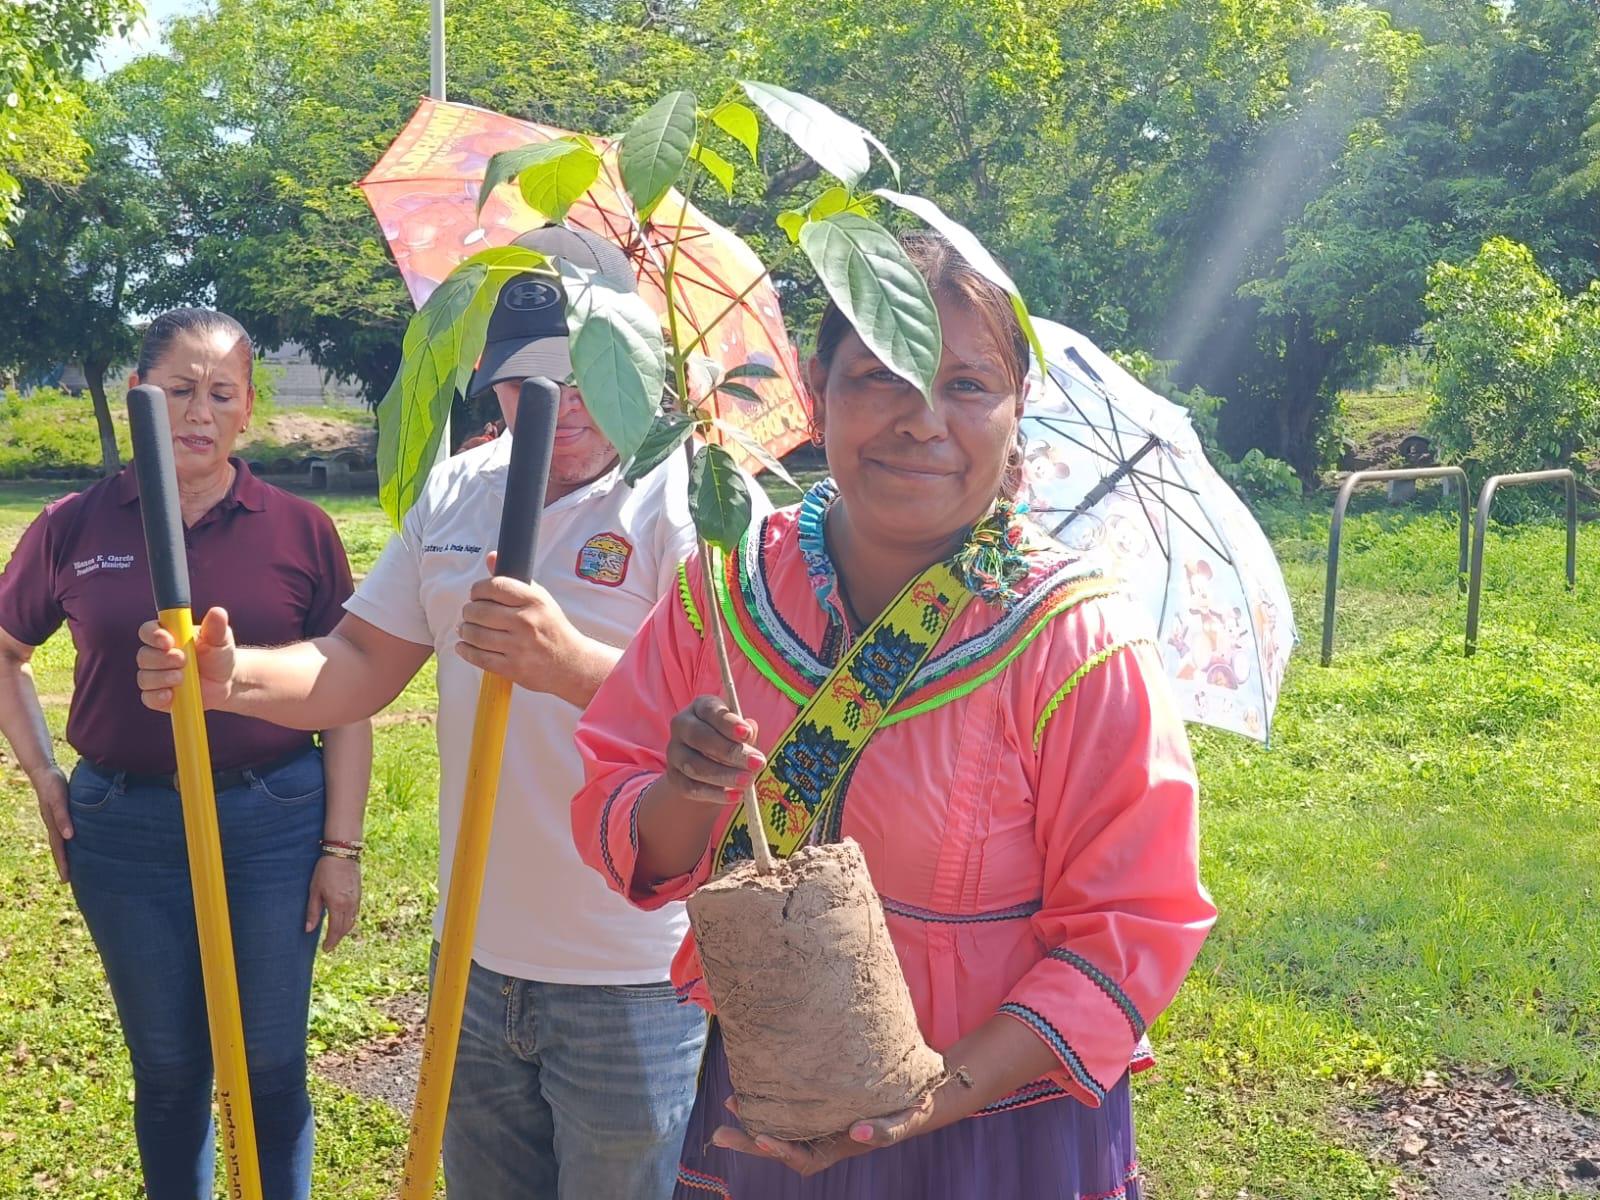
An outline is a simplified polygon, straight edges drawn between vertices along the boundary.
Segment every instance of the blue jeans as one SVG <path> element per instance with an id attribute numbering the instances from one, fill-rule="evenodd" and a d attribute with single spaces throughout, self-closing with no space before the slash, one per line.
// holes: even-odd
<path id="1" fill-rule="evenodd" d="M 211 1051 L 180 799 L 171 787 L 132 786 L 122 773 L 108 773 L 80 761 L 71 778 L 70 801 L 75 835 L 67 844 L 72 889 L 104 964 L 133 1064 L 135 1128 L 148 1200 L 210 1200 L 214 1193 Z M 309 996 L 317 932 L 304 932 L 308 892 L 323 829 L 324 785 L 321 751 L 313 751 L 216 796 L 264 1200 L 307 1200 L 310 1188 L 313 1124 L 306 1084 L 306 1036 Z"/>
<path id="2" fill-rule="evenodd" d="M 672 1191 L 685 1129 L 692 1110 L 707 1024 L 704 1012 L 695 1005 L 679 1005 L 669 982 L 630 986 L 568 985 L 521 980 L 494 973 L 472 964 L 443 1147 L 446 1190 L 451 1200 L 667 1200 Z"/>

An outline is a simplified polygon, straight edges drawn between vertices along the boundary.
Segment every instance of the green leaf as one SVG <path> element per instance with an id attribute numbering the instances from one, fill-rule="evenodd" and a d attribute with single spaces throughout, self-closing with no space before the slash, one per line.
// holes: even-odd
<path id="1" fill-rule="evenodd" d="M 807 213 L 802 210 L 787 210 L 782 212 L 777 216 L 776 223 L 789 237 L 792 243 L 798 244 L 801 231 L 808 219 Z"/>
<path id="2" fill-rule="evenodd" d="M 717 417 L 712 423 L 718 428 L 722 430 L 768 470 L 775 474 L 797 490 L 803 490 L 778 459 L 762 444 L 745 430 L 736 424 Z"/>
<path id="3" fill-rule="evenodd" d="M 666 379 L 666 353 L 659 322 L 649 304 L 636 293 L 614 291 L 590 274 L 563 262 L 563 279 L 567 289 L 570 348 L 576 382 L 591 416 L 624 462 L 631 458 L 642 444 L 658 413 Z"/>
<path id="4" fill-rule="evenodd" d="M 571 155 L 576 150 L 588 150 L 593 153 L 592 147 L 586 147 L 570 139 L 563 138 L 502 151 L 492 156 L 487 165 L 484 180 L 478 195 L 477 210 L 479 215 L 489 196 L 497 186 L 517 178 L 530 168 Z"/>
<path id="5" fill-rule="evenodd" d="M 641 220 L 645 220 L 678 179 L 688 158 L 696 134 L 696 99 L 689 91 L 676 91 L 663 97 L 642 114 L 624 134 L 619 144 L 618 161 L 623 183 Z"/>
<path id="6" fill-rule="evenodd" d="M 417 498 L 437 455 L 445 418 L 456 389 L 465 319 L 489 273 L 484 265 L 469 262 L 460 266 L 438 286 L 406 326 L 401 365 L 377 409 L 379 432 L 378 462 L 380 503 L 396 528 Z"/>
<path id="7" fill-rule="evenodd" d="M 806 211 L 810 219 L 819 220 L 850 208 L 852 194 L 848 188 L 834 184 L 814 198 Z"/>
<path id="8" fill-rule="evenodd" d="M 747 362 L 735 366 L 725 371 L 723 376 L 724 380 L 731 380 L 743 378 L 770 379 L 780 378 L 779 372 L 773 368 L 764 364 L 755 362 Z"/>
<path id="9" fill-rule="evenodd" d="M 624 481 L 631 485 L 650 473 L 680 447 L 694 431 L 699 421 L 681 412 L 669 411 L 658 414 L 641 444 L 635 452 L 624 473 Z"/>
<path id="10" fill-rule="evenodd" d="M 747 385 L 725 379 L 715 390 L 752 404 L 761 405 L 766 403 L 758 393 Z"/>
<path id="11" fill-rule="evenodd" d="M 732 456 L 720 445 L 707 445 L 699 450 L 691 467 L 689 487 L 689 508 L 699 536 L 704 540 L 725 550 L 733 550 L 748 527 L 752 516 L 751 500 L 743 474 L 739 471 Z"/>
<path id="12" fill-rule="evenodd" d="M 1009 294 L 1012 306 L 1031 348 L 1042 368 L 1045 362 L 1043 350 L 1025 303 L 1015 282 L 981 242 L 979 238 L 963 225 L 947 215 L 936 203 L 928 199 L 879 188 L 872 193 L 917 216 L 947 239 L 977 272 Z"/>
<path id="13" fill-rule="evenodd" d="M 853 188 L 870 167 L 870 151 L 863 129 L 810 97 L 770 84 L 754 81 L 742 81 L 741 86 L 752 102 L 805 153 L 824 169 Z"/>
<path id="14" fill-rule="evenodd" d="M 560 143 L 567 147 L 566 152 L 535 163 L 524 169 L 519 176 L 519 185 L 523 198 L 534 211 L 552 222 L 561 222 L 574 204 L 586 194 L 599 176 L 603 159 L 597 152 L 574 141 Z"/>
<path id="15" fill-rule="evenodd" d="M 732 199 L 735 173 L 734 166 L 712 148 L 696 142 L 691 149 L 690 157 L 702 166 L 721 184 L 729 199 Z"/>
<path id="16" fill-rule="evenodd" d="M 710 118 L 722 131 L 745 147 L 753 164 L 757 162 L 759 139 L 759 121 L 755 114 L 748 106 L 736 101 L 726 101 L 713 110 Z"/>
<path id="17" fill-rule="evenodd" d="M 943 349 L 937 309 L 926 282 L 891 234 L 876 222 L 855 213 L 843 212 L 805 225 L 799 243 L 829 293 L 868 348 L 886 366 L 918 388 L 929 402 Z"/>
<path id="18" fill-rule="evenodd" d="M 853 212 L 865 217 L 873 217 L 872 209 L 865 198 L 854 196 L 848 188 L 840 185 L 833 185 L 819 194 L 805 208 L 781 212 L 776 219 L 778 226 L 787 233 L 792 243 L 798 243 L 802 229 L 809 220 L 819 220 L 843 211 Z"/>
<path id="19" fill-rule="evenodd" d="M 401 364 L 392 383 L 378 407 L 380 503 L 396 527 L 416 500 L 436 460 L 444 426 L 455 392 L 464 389 L 483 348 L 488 320 L 501 287 L 513 275 L 548 264 L 544 255 L 531 249 L 509 246 L 488 249 L 459 264 L 410 320 L 403 339 Z"/>

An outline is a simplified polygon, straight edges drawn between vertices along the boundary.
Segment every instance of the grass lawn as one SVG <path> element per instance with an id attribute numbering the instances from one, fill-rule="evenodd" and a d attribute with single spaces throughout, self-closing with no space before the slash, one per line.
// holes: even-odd
<path id="1" fill-rule="evenodd" d="M 1384 436 L 1398 441 L 1399 437 L 1423 431 L 1431 402 L 1431 394 L 1425 390 L 1411 391 L 1345 392 L 1339 396 L 1339 413 L 1344 434 L 1359 447 L 1365 447 Z"/>
<path id="2" fill-rule="evenodd" d="M 1456 592 L 1454 519 L 1422 502 L 1415 510 L 1360 509 L 1346 528 L 1337 659 L 1330 670 L 1315 665 L 1328 512 L 1316 503 L 1273 511 L 1266 521 L 1289 578 L 1306 644 L 1293 662 L 1270 751 L 1227 735 L 1194 731 L 1204 787 L 1203 868 L 1223 915 L 1188 985 L 1153 1032 L 1161 1065 L 1137 1083 L 1143 1157 L 1156 1198 L 1389 1198 L 1391 1171 L 1345 1140 L 1330 1115 L 1379 1084 L 1458 1064 L 1512 1068 L 1528 1087 L 1600 1111 L 1600 939 L 1593 916 L 1596 817 L 1600 815 L 1600 672 L 1600 525 L 1583 529 L 1577 592 L 1560 587 L 1562 531 L 1539 523 L 1498 531 L 1488 556 L 1481 649 L 1471 661 L 1460 657 L 1465 605 Z M 137 1190 L 126 1061 L 99 968 L 68 893 L 55 885 L 30 791 L 7 762 L 0 771 L 0 1197 L 133 1197 Z M 433 728 L 419 719 L 435 702 L 430 670 L 401 697 L 379 730 L 364 911 L 353 938 L 319 963 L 312 1032 L 316 1047 L 347 1047 L 387 1028 L 380 1001 L 423 988 L 435 849 Z M 319 1082 L 318 1198 L 392 1196 L 403 1147 L 404 1121 L 391 1111 Z M 329 499 L 359 573 L 371 565 L 386 529 L 369 498 Z M 53 728 L 60 734 L 70 685 L 70 646 L 58 635 L 35 657 Z M 5 554 L 52 488 L 0 487 L 0 554 Z"/>

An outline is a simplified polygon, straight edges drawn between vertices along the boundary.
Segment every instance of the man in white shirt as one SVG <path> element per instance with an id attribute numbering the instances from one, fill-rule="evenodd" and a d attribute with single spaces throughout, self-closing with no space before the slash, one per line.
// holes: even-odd
<path id="1" fill-rule="evenodd" d="M 488 576 L 486 562 L 498 531 L 511 438 L 499 437 L 440 464 L 330 636 L 284 648 L 235 648 L 221 611 L 207 613 L 195 644 L 207 705 L 303 728 L 335 727 L 383 709 L 434 653 L 438 659 L 441 845 L 439 895 L 447 895 L 481 670 L 505 675 L 516 682 L 444 1145 L 446 1188 L 465 1200 L 659 1200 L 671 1192 L 706 1030 L 698 1008 L 676 1003 L 668 968 L 688 924 L 680 904 L 647 914 L 629 906 L 580 861 L 570 833 L 569 801 L 583 781 L 573 737 L 579 714 L 694 546 L 683 455 L 676 455 L 632 488 L 623 483 L 615 450 L 594 425 L 576 389 L 564 384 L 532 586 Z M 511 427 L 523 378 L 570 379 L 563 298 L 557 278 L 529 274 L 503 288 L 469 392 L 494 390 Z M 581 231 L 549 226 L 518 241 L 599 273 L 612 287 L 634 287 L 632 271 L 616 246 Z M 181 656 L 152 624 L 138 659 L 146 704 L 165 709 Z"/>

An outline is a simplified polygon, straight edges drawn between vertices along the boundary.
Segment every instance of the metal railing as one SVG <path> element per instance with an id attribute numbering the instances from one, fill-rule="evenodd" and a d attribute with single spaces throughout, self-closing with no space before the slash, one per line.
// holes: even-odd
<path id="1" fill-rule="evenodd" d="M 1464 589 L 1468 570 L 1470 514 L 1467 492 L 1469 482 L 1465 471 L 1457 465 L 1397 470 L 1356 471 L 1345 477 L 1337 497 L 1331 522 L 1322 634 L 1321 666 L 1328 667 L 1332 660 L 1340 545 L 1346 510 L 1356 486 L 1366 483 L 1442 478 L 1454 479 L 1458 483 L 1460 526 L 1458 585 Z"/>
<path id="2" fill-rule="evenodd" d="M 1521 486 L 1554 482 L 1563 482 L 1566 499 L 1567 535 L 1566 578 L 1568 590 L 1576 587 L 1577 481 L 1574 472 L 1566 468 L 1531 472 L 1497 475 L 1486 480 L 1480 493 L 1477 505 L 1468 590 L 1468 607 L 1465 652 L 1469 657 L 1476 652 L 1479 621 L 1484 548 L 1491 509 L 1498 488 L 1503 485 Z"/>

